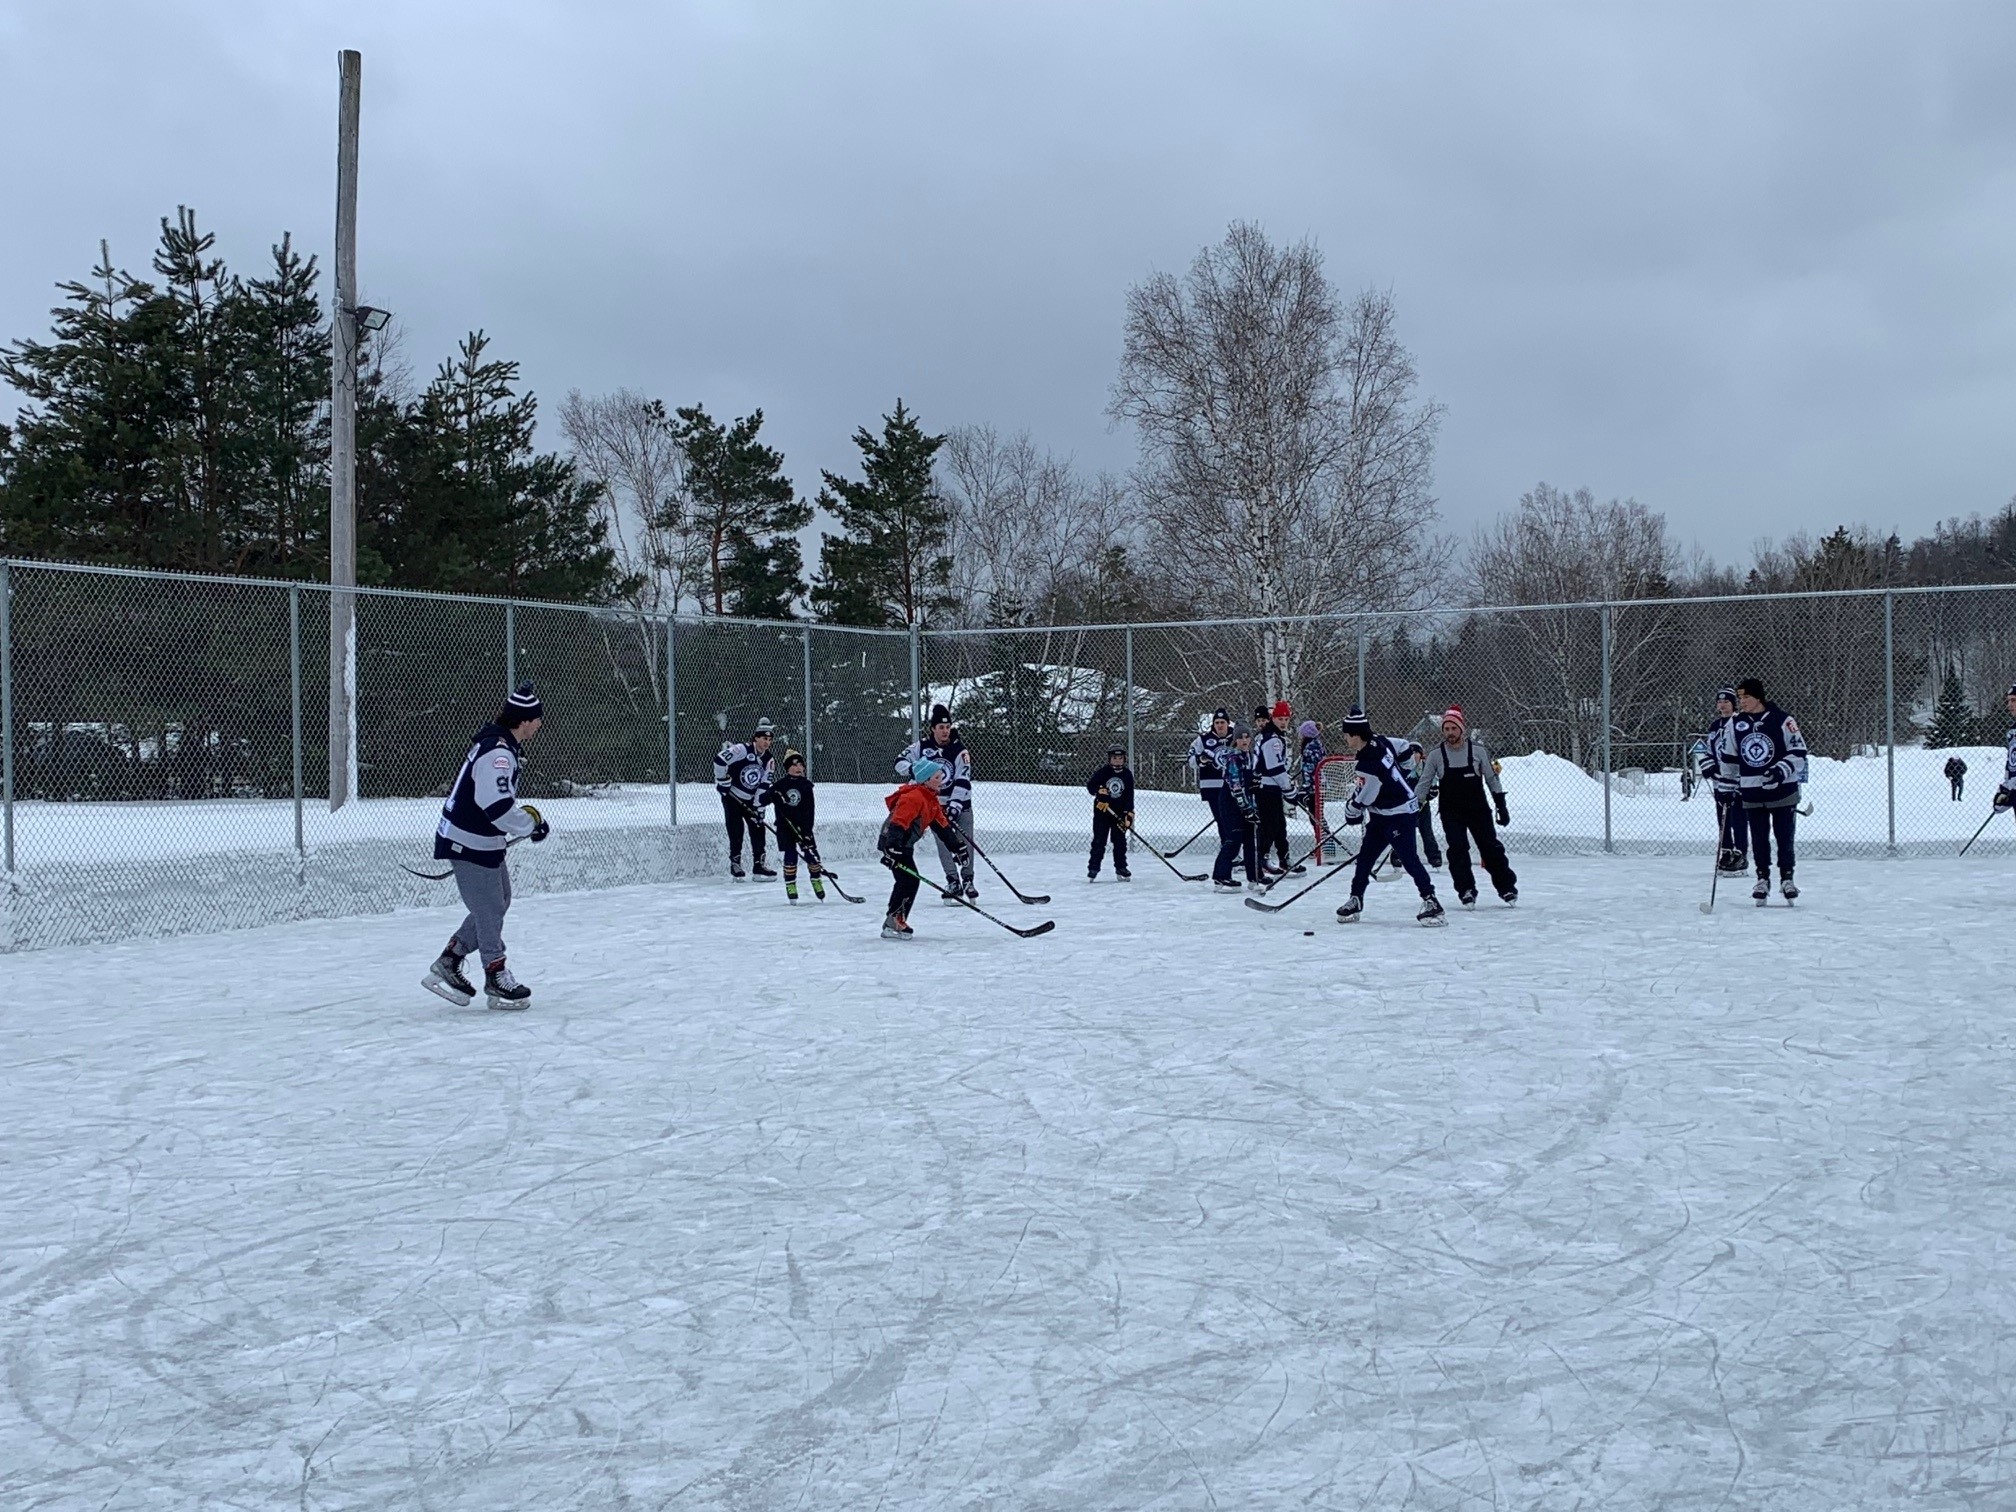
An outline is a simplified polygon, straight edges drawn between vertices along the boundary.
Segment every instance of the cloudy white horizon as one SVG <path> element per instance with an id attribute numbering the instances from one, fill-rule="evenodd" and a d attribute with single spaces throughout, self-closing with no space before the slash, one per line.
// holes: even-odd
<path id="1" fill-rule="evenodd" d="M 331 237 L 337 48 L 365 55 L 359 273 L 364 299 L 396 311 L 418 376 L 479 325 L 542 398 L 542 444 L 558 447 L 561 397 L 625 387 L 726 415 L 760 407 L 802 490 L 855 461 L 849 436 L 903 399 L 934 429 L 984 422 L 1100 469 L 1125 471 L 1135 443 L 1106 417 L 1128 287 L 1157 270 L 1180 270 L 1235 219 L 1320 245 L 1339 290 L 1390 289 L 1426 395 L 1448 406 L 1435 465 L 1444 529 L 1465 536 L 1539 481 L 1640 499 L 1718 561 L 1745 561 L 1755 540 L 1850 523 L 1917 535 L 1943 518 L 1995 511 L 2016 492 L 2016 286 L 2006 268 L 2016 212 L 2016 14 L 2008 5 L 1079 5 L 545 4 L 70 4 L 0 0 L 0 134 L 9 144 L 0 246 L 0 341 L 44 335 L 59 281 L 83 277 L 106 237 L 119 265 L 144 269 L 164 215 L 191 204 L 235 266 L 251 267 L 283 230 L 325 262 Z"/>

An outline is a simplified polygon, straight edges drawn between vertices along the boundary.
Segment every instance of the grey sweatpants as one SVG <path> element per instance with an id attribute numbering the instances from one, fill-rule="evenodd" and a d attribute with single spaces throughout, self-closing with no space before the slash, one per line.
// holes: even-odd
<path id="1" fill-rule="evenodd" d="M 469 912 L 452 937 L 463 954 L 477 953 L 486 967 L 505 958 L 506 948 L 502 933 L 504 919 L 512 900 L 508 863 L 491 867 L 460 859 L 450 861 L 459 894 Z"/>
<path id="2" fill-rule="evenodd" d="M 953 820 L 952 827 L 968 841 L 967 857 L 962 875 L 950 849 L 941 838 L 937 841 L 938 849 L 945 871 L 948 888 L 969 888 L 974 882 L 974 861 L 970 843 L 973 835 L 974 825 L 972 808 L 968 804 Z"/>

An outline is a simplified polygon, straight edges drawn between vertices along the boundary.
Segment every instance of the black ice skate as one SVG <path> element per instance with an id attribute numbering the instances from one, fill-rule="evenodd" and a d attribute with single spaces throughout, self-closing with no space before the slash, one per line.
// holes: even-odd
<path id="1" fill-rule="evenodd" d="M 1232 879 L 1214 879 L 1213 884 L 1214 891 L 1221 893 L 1236 893 L 1244 890 L 1244 884 Z"/>
<path id="2" fill-rule="evenodd" d="M 1446 911 L 1436 896 L 1431 893 L 1422 897 L 1420 910 L 1417 914 L 1417 922 L 1425 926 L 1442 926 L 1446 924 Z"/>
<path id="3" fill-rule="evenodd" d="M 1478 896 L 1478 891 L 1474 887 L 1460 890 L 1458 896 L 1460 904 L 1466 908 L 1474 907 Z"/>
<path id="4" fill-rule="evenodd" d="M 517 981 L 511 972 L 506 961 L 501 960 L 485 967 L 485 990 L 488 1006 L 493 1009 L 522 1010 L 529 1006 L 530 989 Z"/>
<path id="5" fill-rule="evenodd" d="M 1348 924 L 1358 922 L 1363 911 L 1363 897 L 1354 894 L 1336 909 L 1337 922 Z"/>
<path id="6" fill-rule="evenodd" d="M 1501 889 L 1498 894 L 1502 901 L 1509 906 L 1518 904 L 1518 892 L 1516 886 Z"/>
<path id="7" fill-rule="evenodd" d="M 778 874 L 774 869 L 770 867 L 762 860 L 756 860 L 752 866 L 753 875 L 759 878 L 775 878 Z"/>
<path id="8" fill-rule="evenodd" d="M 969 900 L 977 900 L 979 896 L 977 888 L 970 880 L 964 887 L 964 896 Z"/>
<path id="9" fill-rule="evenodd" d="M 1752 898 L 1758 907 L 1766 906 L 1770 892 L 1770 881 L 1768 873 L 1759 872 L 1756 877 L 1751 893 Z"/>
<path id="10" fill-rule="evenodd" d="M 1719 870 L 1724 874 L 1740 874 L 1746 867 L 1745 856 L 1743 852 L 1730 847 L 1723 847 L 1719 853 Z"/>
<path id="11" fill-rule="evenodd" d="M 731 859 L 729 870 L 732 881 L 747 881 L 747 875 L 739 859 Z"/>
<path id="12" fill-rule="evenodd" d="M 1780 880 L 1780 893 L 1785 902 L 1789 905 L 1794 904 L 1799 895 L 1799 890 L 1797 886 L 1791 869 L 1781 869 Z"/>
<path id="13" fill-rule="evenodd" d="M 461 969 L 461 958 L 445 951 L 432 964 L 421 985 L 434 994 L 458 1006 L 466 1006 L 474 1000 L 477 991 Z"/>
<path id="14" fill-rule="evenodd" d="M 1132 875 L 1130 870 L 1116 868 L 1115 876 L 1117 881 L 1132 881 Z"/>

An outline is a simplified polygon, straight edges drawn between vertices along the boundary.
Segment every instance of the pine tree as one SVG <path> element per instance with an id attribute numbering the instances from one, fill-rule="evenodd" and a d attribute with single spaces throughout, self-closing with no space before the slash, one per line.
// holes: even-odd
<path id="1" fill-rule="evenodd" d="M 1926 748 L 1934 749 L 1973 745 L 1979 725 L 1979 720 L 1968 699 L 1956 668 L 1949 666 L 1924 741 Z"/>
<path id="2" fill-rule="evenodd" d="M 230 316 L 237 327 L 245 438 L 243 461 L 247 493 L 260 507 L 260 529 L 240 550 L 238 571 L 296 577 L 309 570 L 320 576 L 327 559 L 330 337 L 316 294 L 316 259 L 302 259 L 285 234 L 271 249 L 273 265 L 268 275 L 235 286 Z"/>
<path id="3" fill-rule="evenodd" d="M 757 440 L 764 417 L 760 409 L 724 427 L 698 405 L 678 408 L 671 430 L 687 462 L 686 498 L 670 505 L 660 528 L 685 532 L 700 549 L 704 590 L 703 608 L 717 614 L 787 619 L 804 593 L 802 552 L 795 534 L 811 522 L 812 507 L 798 499 L 793 482 L 783 474 L 783 454 Z"/>
<path id="4" fill-rule="evenodd" d="M 537 397 L 517 392 L 518 364 L 485 358 L 489 338 L 479 330 L 470 334 L 418 399 L 396 417 L 380 416 L 370 470 L 360 469 L 360 576 L 367 543 L 375 578 L 405 586 L 453 592 L 543 599 L 604 601 L 623 590 L 598 504 L 600 488 L 579 478 L 571 461 L 534 451 Z"/>
<path id="5" fill-rule="evenodd" d="M 820 576 L 811 593 L 818 615 L 834 623 L 875 626 L 922 625 L 957 604 L 951 591 L 950 510 L 934 483 L 933 460 L 946 437 L 926 435 L 900 399 L 879 438 L 861 427 L 852 439 L 862 455 L 863 480 L 856 482 L 825 471 L 819 504 L 841 524 L 844 534 L 822 542 Z"/>

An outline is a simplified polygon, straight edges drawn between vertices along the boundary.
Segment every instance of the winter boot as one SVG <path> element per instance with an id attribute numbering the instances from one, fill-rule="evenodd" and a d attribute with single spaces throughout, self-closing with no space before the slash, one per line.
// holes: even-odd
<path id="1" fill-rule="evenodd" d="M 1770 893 L 1770 880 L 1767 872 L 1759 871 L 1750 894 L 1759 908 L 1765 906 Z"/>
<path id="2" fill-rule="evenodd" d="M 421 985 L 434 994 L 458 1006 L 466 1006 L 474 1000 L 476 990 L 461 969 L 463 957 L 455 953 L 452 944 L 433 962 Z"/>
<path id="3" fill-rule="evenodd" d="M 1417 922 L 1425 926 L 1440 926 L 1446 924 L 1446 912 L 1436 895 L 1431 892 L 1422 896 L 1420 909 L 1417 914 Z"/>
<path id="4" fill-rule="evenodd" d="M 1335 910 L 1338 922 L 1346 924 L 1358 922 L 1363 910 L 1363 899 L 1361 895 L 1354 894 Z"/>
<path id="5" fill-rule="evenodd" d="M 1474 907 L 1478 896 L 1477 890 L 1473 887 L 1461 889 L 1458 895 L 1460 904 L 1466 908 Z"/>
<path id="6" fill-rule="evenodd" d="M 493 1009 L 520 1010 L 529 1007 L 530 989 L 517 981 L 511 972 L 505 959 L 501 958 L 485 967 L 485 990 L 488 1006 Z"/>
<path id="7" fill-rule="evenodd" d="M 1796 884 L 1792 869 L 1786 868 L 1781 868 L 1780 875 L 1780 894 L 1788 904 L 1795 902 L 1799 895 L 1799 889 Z"/>
<path id="8" fill-rule="evenodd" d="M 1518 892 L 1516 886 L 1509 886 L 1499 890 L 1498 894 L 1502 901 L 1509 906 L 1516 905 L 1518 898 Z"/>

